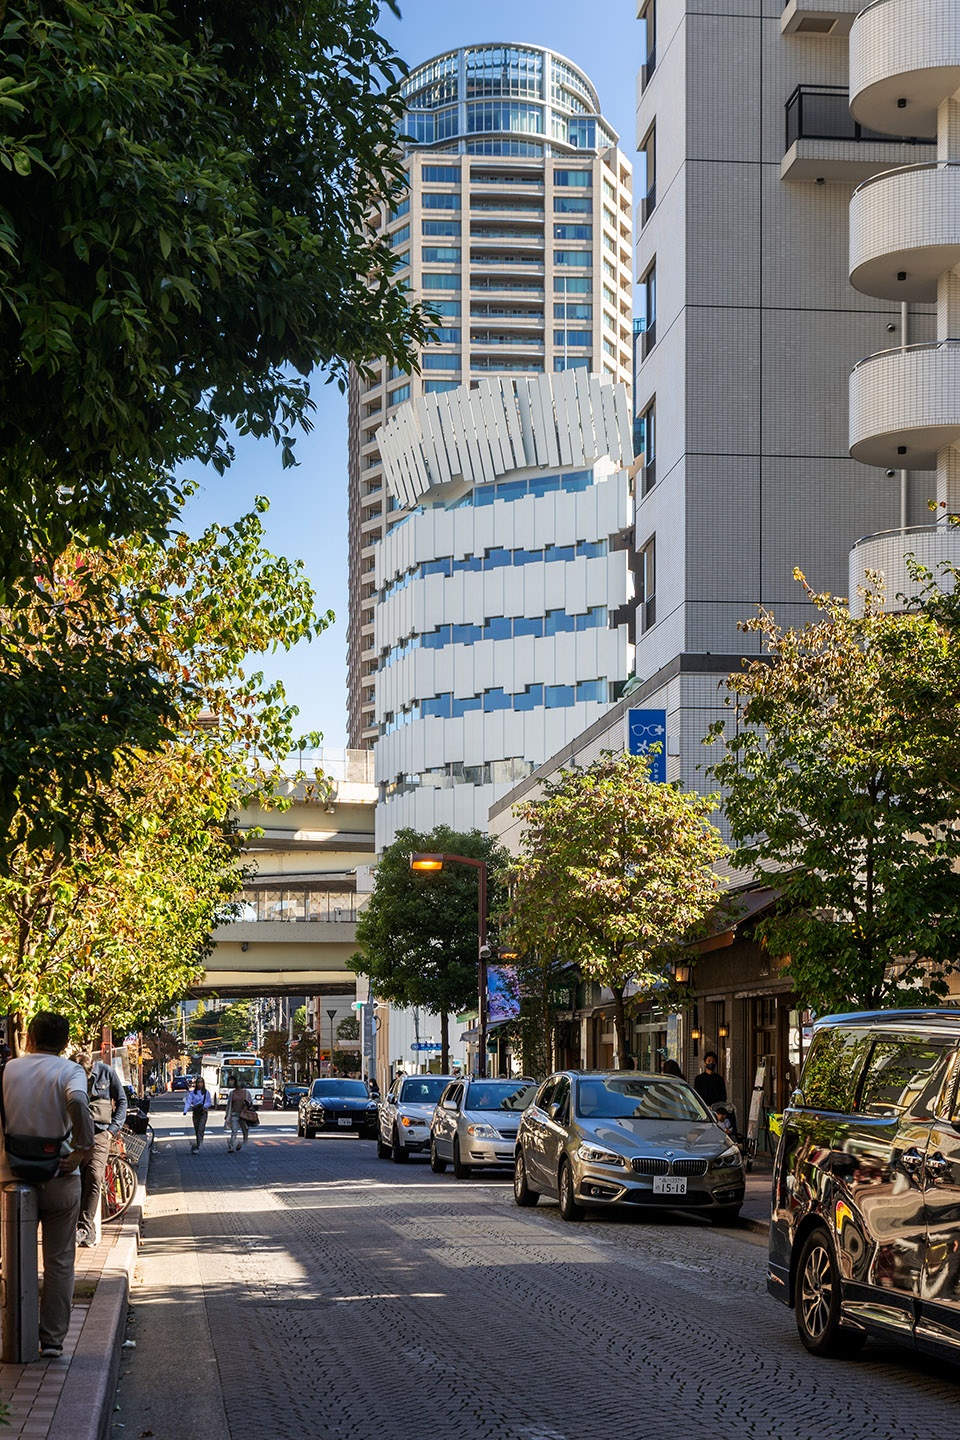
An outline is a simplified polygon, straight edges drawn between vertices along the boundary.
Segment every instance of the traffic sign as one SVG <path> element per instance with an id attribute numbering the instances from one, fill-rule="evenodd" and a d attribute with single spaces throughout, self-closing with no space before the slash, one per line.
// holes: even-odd
<path id="1" fill-rule="evenodd" d="M 410 1047 L 411 1051 L 417 1053 L 438 1053 L 442 1051 L 442 1046 L 440 1042 L 420 1041 L 418 1042 L 413 1042 Z"/>

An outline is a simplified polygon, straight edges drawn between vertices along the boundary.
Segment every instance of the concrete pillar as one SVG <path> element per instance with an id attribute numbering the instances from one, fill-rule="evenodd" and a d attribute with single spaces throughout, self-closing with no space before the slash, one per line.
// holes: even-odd
<path id="1" fill-rule="evenodd" d="M 952 97 L 939 105 L 938 112 L 937 143 L 937 161 L 943 163 L 960 159 L 960 99 Z"/>

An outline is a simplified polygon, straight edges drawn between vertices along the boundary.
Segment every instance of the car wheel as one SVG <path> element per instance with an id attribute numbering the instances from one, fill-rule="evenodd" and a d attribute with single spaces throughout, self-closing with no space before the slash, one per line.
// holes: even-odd
<path id="1" fill-rule="evenodd" d="M 741 1205 L 733 1205 L 718 1208 L 710 1213 L 709 1218 L 711 1223 L 716 1226 L 727 1226 L 734 1225 L 739 1221 Z"/>
<path id="2" fill-rule="evenodd" d="M 580 1221 L 584 1215 L 584 1207 L 576 1201 L 572 1169 L 568 1161 L 564 1160 L 561 1165 L 558 1178 L 558 1194 L 560 1215 L 566 1222 Z"/>
<path id="3" fill-rule="evenodd" d="M 302 1122 L 298 1117 L 297 1128 L 297 1133 L 298 1137 L 303 1138 L 304 1136 L 304 1127 Z"/>
<path id="4" fill-rule="evenodd" d="M 315 1128 L 305 1124 L 304 1131 L 305 1137 L 309 1139 L 314 1139 L 317 1133 Z"/>
<path id="5" fill-rule="evenodd" d="M 376 1138 L 376 1148 L 377 1158 L 382 1159 L 386 1159 L 390 1157 L 391 1153 L 391 1147 L 385 1144 L 379 1131 L 378 1130 Z"/>
<path id="6" fill-rule="evenodd" d="M 842 1329 L 840 1321 L 841 1292 L 839 1271 L 826 1230 L 819 1227 L 807 1237 L 802 1249 L 797 1270 L 795 1296 L 797 1329 L 801 1340 L 807 1350 L 814 1355 L 838 1357 L 851 1354 L 861 1347 L 866 1337 L 862 1331 Z"/>
<path id="7" fill-rule="evenodd" d="M 459 1139 L 454 1141 L 453 1152 L 453 1170 L 454 1174 L 457 1179 L 465 1179 L 470 1177 L 471 1171 L 471 1167 L 462 1162 L 460 1148 Z"/>
<path id="8" fill-rule="evenodd" d="M 445 1174 L 447 1167 L 447 1162 L 440 1157 L 437 1151 L 435 1140 L 431 1140 L 430 1165 L 431 1171 L 435 1174 Z"/>
<path id="9" fill-rule="evenodd" d="M 524 1158 L 522 1150 L 518 1150 L 515 1157 L 514 1178 L 514 1194 L 515 1202 L 518 1206 L 526 1208 L 535 1206 L 540 1198 L 539 1193 L 529 1188 Z"/>
<path id="10" fill-rule="evenodd" d="M 400 1164 L 409 1162 L 409 1153 L 400 1141 L 399 1132 L 395 1127 L 393 1134 L 393 1140 L 391 1152 L 391 1157 L 394 1163 Z"/>

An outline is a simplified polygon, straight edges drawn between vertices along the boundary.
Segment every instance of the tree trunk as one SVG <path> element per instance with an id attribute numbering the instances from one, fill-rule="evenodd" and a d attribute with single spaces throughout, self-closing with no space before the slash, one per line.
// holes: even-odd
<path id="1" fill-rule="evenodd" d="M 615 1025 L 617 1057 L 617 1069 L 628 1069 L 630 1061 L 629 1048 L 627 1042 L 626 1017 L 624 999 L 624 985 L 611 985 L 615 1009 Z"/>
<path id="2" fill-rule="evenodd" d="M 449 1074 L 449 1017 L 445 1009 L 440 1012 L 441 1048 L 441 1074 Z"/>

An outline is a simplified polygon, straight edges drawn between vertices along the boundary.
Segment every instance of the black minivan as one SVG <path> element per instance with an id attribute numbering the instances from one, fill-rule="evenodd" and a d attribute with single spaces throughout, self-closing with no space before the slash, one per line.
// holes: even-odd
<path id="1" fill-rule="evenodd" d="M 960 1354 L 960 1008 L 834 1015 L 817 1022 L 799 1085 L 784 1116 L 774 1170 L 767 1290 L 795 1310 L 800 1339 L 816 1355 L 850 1354 L 870 1333 L 923 1349 Z"/>

